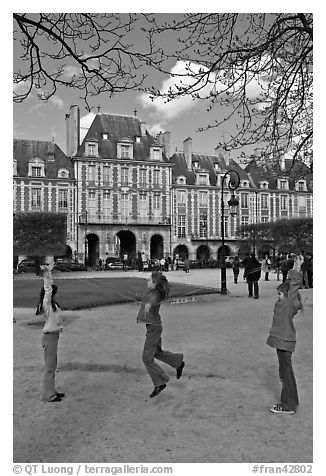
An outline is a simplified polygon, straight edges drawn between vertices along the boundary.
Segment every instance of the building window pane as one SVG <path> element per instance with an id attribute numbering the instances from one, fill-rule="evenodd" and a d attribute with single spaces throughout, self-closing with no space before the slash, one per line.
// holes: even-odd
<path id="1" fill-rule="evenodd" d="M 88 175 L 89 181 L 90 181 L 94 182 L 96 178 L 96 170 L 95 165 L 89 165 L 88 170 Z"/>
<path id="2" fill-rule="evenodd" d="M 160 209 L 160 195 L 158 194 L 154 194 L 153 201 L 153 209 Z"/>
<path id="3" fill-rule="evenodd" d="M 267 209 L 268 207 L 268 198 L 269 198 L 268 194 L 262 194 L 261 197 L 261 208 L 263 209 Z"/>
<path id="4" fill-rule="evenodd" d="M 241 208 L 249 208 L 249 194 L 247 193 L 241 193 L 240 197 L 241 199 Z"/>
<path id="5" fill-rule="evenodd" d="M 41 207 L 41 189 L 32 189 L 32 207 L 37 208 Z"/>
<path id="6" fill-rule="evenodd" d="M 103 182 L 107 184 L 108 183 L 110 182 L 110 167 L 108 166 L 104 166 L 103 169 Z"/>
<path id="7" fill-rule="evenodd" d="M 129 158 L 130 156 L 130 146 L 126 145 L 121 145 L 121 158 Z"/>
<path id="8" fill-rule="evenodd" d="M 59 190 L 59 208 L 68 208 L 68 190 Z"/>
<path id="9" fill-rule="evenodd" d="M 41 175 L 41 167 L 37 166 L 32 166 L 31 169 L 31 175 L 34 177 L 40 177 Z"/>
<path id="10" fill-rule="evenodd" d="M 178 215 L 177 235 L 178 237 L 179 238 L 185 238 L 186 234 L 186 230 L 185 226 L 186 220 L 186 216 L 184 215 Z"/>
<path id="11" fill-rule="evenodd" d="M 129 172 L 128 168 L 121 168 L 121 185 L 128 185 L 129 181 Z"/>
<path id="12" fill-rule="evenodd" d="M 186 192 L 184 191 L 179 190 L 177 193 L 177 201 L 179 205 L 185 205 L 186 203 Z"/>
<path id="13" fill-rule="evenodd" d="M 91 156 L 95 156 L 96 154 L 96 147 L 95 143 L 88 143 L 88 155 Z"/>
<path id="14" fill-rule="evenodd" d="M 298 191 L 304 191 L 305 189 L 305 185 L 304 181 L 299 181 L 298 184 Z"/>
<path id="15" fill-rule="evenodd" d="M 199 227 L 199 236 L 202 237 L 207 238 L 208 234 L 207 223 L 207 213 L 202 213 L 200 214 Z"/>
<path id="16" fill-rule="evenodd" d="M 158 170 L 154 170 L 153 173 L 153 183 L 154 185 L 158 185 L 159 183 L 159 175 L 160 171 Z"/>
<path id="17" fill-rule="evenodd" d="M 139 181 L 140 185 L 144 186 L 145 184 L 146 186 L 146 169 L 140 169 L 139 174 Z"/>
<path id="18" fill-rule="evenodd" d="M 288 208 L 288 196 L 286 195 L 281 195 L 281 210 L 287 210 Z"/>
<path id="19" fill-rule="evenodd" d="M 207 199 L 208 195 L 206 191 L 200 191 L 199 194 L 199 203 L 200 207 L 202 205 L 207 205 Z"/>

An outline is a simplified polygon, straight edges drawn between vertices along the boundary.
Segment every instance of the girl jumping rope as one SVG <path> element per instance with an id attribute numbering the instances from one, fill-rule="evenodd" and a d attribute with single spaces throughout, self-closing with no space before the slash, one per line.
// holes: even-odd
<path id="1" fill-rule="evenodd" d="M 137 322 L 142 322 L 146 324 L 146 337 L 142 357 L 145 366 L 154 384 L 154 389 L 150 395 L 150 399 L 156 396 L 165 389 L 169 378 L 167 374 L 154 360 L 154 358 L 163 362 L 171 366 L 176 369 L 176 378 L 180 379 L 184 367 L 183 354 L 179 353 L 173 353 L 168 351 L 162 350 L 162 326 L 161 317 L 159 313 L 161 302 L 168 297 L 169 291 L 169 285 L 166 277 L 159 272 L 154 271 L 148 279 L 148 290 L 143 298 L 141 306 L 137 316 Z"/>

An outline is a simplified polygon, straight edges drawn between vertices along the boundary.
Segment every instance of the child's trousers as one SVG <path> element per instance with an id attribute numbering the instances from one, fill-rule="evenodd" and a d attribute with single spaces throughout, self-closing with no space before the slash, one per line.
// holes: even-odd
<path id="1" fill-rule="evenodd" d="M 42 339 L 42 345 L 44 352 L 44 364 L 45 368 L 44 373 L 42 391 L 42 401 L 52 401 L 56 397 L 55 382 L 55 374 L 57 366 L 57 352 L 59 336 L 59 332 L 51 332 L 47 333 L 44 333 Z"/>
<path id="2" fill-rule="evenodd" d="M 167 374 L 158 364 L 154 362 L 154 358 L 163 362 L 171 366 L 176 369 L 180 366 L 183 360 L 183 354 L 179 353 L 174 353 L 162 350 L 162 342 L 161 337 L 162 331 L 162 327 L 160 326 L 150 324 L 146 324 L 146 329 L 147 329 L 145 342 L 142 357 L 143 362 L 152 380 L 155 387 L 162 385 L 168 382 L 169 378 Z"/>
<path id="3" fill-rule="evenodd" d="M 296 382 L 292 367 L 292 352 L 284 350 L 277 349 L 276 348 L 279 362 L 279 376 L 282 383 L 281 399 L 281 403 L 284 409 L 289 410 L 295 410 L 299 403 Z"/>

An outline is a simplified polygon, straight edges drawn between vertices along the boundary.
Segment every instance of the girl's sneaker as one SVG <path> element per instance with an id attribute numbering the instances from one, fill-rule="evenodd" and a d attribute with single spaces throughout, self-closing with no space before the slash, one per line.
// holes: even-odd
<path id="1" fill-rule="evenodd" d="M 294 414 L 295 412 L 295 410 L 287 410 L 283 408 L 281 404 L 278 403 L 278 404 L 273 405 L 270 409 L 271 412 L 274 413 L 290 414 Z"/>

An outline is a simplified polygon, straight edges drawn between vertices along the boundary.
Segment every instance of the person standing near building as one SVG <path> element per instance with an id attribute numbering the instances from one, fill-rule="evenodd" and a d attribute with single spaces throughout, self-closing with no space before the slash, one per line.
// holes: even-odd
<path id="1" fill-rule="evenodd" d="M 245 267 L 245 274 L 248 286 L 248 297 L 254 297 L 254 299 L 259 299 L 259 287 L 258 282 L 260 278 L 261 274 L 261 265 L 259 261 L 255 258 L 255 253 L 251 253 L 250 257 L 246 260 Z"/>
<path id="2" fill-rule="evenodd" d="M 234 261 L 232 265 L 234 279 L 234 283 L 236 284 L 238 283 L 238 279 L 240 268 L 240 264 L 239 257 L 237 256 L 235 256 Z"/>
<path id="3" fill-rule="evenodd" d="M 60 306 L 54 301 L 54 297 L 57 292 L 57 286 L 52 283 L 52 265 L 42 265 L 44 285 L 41 291 L 41 299 L 43 296 L 43 311 L 45 318 L 45 323 L 43 328 L 42 345 L 44 353 L 44 375 L 43 379 L 41 400 L 44 402 L 60 402 L 66 395 L 55 390 L 55 374 L 57 366 L 57 353 L 59 337 L 63 329 L 63 321 Z"/>
<path id="4" fill-rule="evenodd" d="M 271 261 L 268 255 L 266 254 L 264 259 L 262 261 L 262 266 L 261 264 L 262 272 L 265 273 L 265 281 L 269 281 L 269 273 L 271 269 Z"/>
<path id="5" fill-rule="evenodd" d="M 186 274 L 189 273 L 190 265 L 189 259 L 187 258 L 185 258 L 184 263 L 184 270 Z"/>
<path id="6" fill-rule="evenodd" d="M 142 357 L 143 362 L 154 385 L 154 389 L 150 395 L 150 399 L 156 396 L 165 389 L 170 376 L 154 361 L 154 358 L 163 362 L 176 369 L 176 378 L 180 379 L 183 369 L 185 365 L 182 353 L 173 353 L 162 349 L 162 325 L 160 313 L 159 313 L 161 302 L 168 297 L 169 291 L 169 285 L 165 276 L 157 271 L 153 271 L 148 280 L 148 289 L 142 301 L 140 309 L 137 316 L 137 323 L 141 322 L 146 324 L 146 337 Z"/>
<path id="7" fill-rule="evenodd" d="M 289 281 L 281 284 L 277 287 L 278 299 L 274 307 L 273 320 L 268 339 L 266 343 L 277 351 L 279 366 L 279 374 L 282 385 L 280 403 L 273 405 L 270 409 L 271 413 L 284 414 L 294 414 L 299 403 L 295 376 L 294 376 L 291 359 L 295 348 L 296 340 L 296 332 L 293 323 L 293 319 L 298 310 L 298 306 L 295 305 L 289 297 L 291 285 Z"/>

